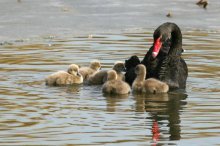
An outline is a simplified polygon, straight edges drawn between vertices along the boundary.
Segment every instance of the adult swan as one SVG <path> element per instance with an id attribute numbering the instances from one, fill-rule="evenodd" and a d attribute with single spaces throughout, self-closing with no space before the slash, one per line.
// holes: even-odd
<path id="1" fill-rule="evenodd" d="M 180 28 L 174 23 L 173 23 L 168 22 L 161 25 L 155 30 L 154 35 L 154 41 L 153 45 L 149 50 L 142 61 L 139 61 L 138 57 L 137 56 L 133 56 L 129 59 L 125 61 L 126 72 L 125 76 L 125 80 L 131 85 L 134 80 L 136 76 L 134 70 L 135 66 L 140 63 L 144 64 L 146 67 L 148 76 L 145 78 L 153 77 L 165 82 L 169 85 L 170 89 L 177 89 L 179 88 L 184 89 L 186 86 L 186 81 L 188 74 L 188 70 L 187 65 L 181 55 L 183 51 L 182 46 L 182 36 Z"/>

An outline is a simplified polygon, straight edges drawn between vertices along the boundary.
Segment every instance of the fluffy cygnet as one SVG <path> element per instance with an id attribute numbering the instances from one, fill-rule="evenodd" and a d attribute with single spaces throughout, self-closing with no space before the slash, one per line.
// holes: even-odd
<path id="1" fill-rule="evenodd" d="M 133 83 L 132 84 L 132 91 L 135 92 L 141 93 L 143 90 L 143 85 L 145 80 L 146 74 L 146 69 L 144 65 L 137 65 L 135 68 L 135 74 L 137 75 Z"/>
<path id="2" fill-rule="evenodd" d="M 46 85 L 53 86 L 69 85 L 74 84 L 79 84 L 83 82 L 83 78 L 81 74 L 79 72 L 79 66 L 75 64 L 71 64 L 68 69 L 66 73 L 66 71 L 59 71 L 50 75 L 45 79 Z"/>
<path id="3" fill-rule="evenodd" d="M 91 76 L 89 77 L 88 82 L 89 84 L 94 85 L 102 84 L 106 82 L 107 80 L 107 70 L 101 70 L 95 73 Z M 125 67 L 123 62 L 119 61 L 116 61 L 112 69 L 116 71 L 117 75 L 117 80 L 122 80 L 124 81 L 125 79 L 124 74 L 121 72 L 125 71 Z"/>
<path id="4" fill-rule="evenodd" d="M 115 70 L 117 74 L 117 78 L 118 80 L 122 80 L 125 81 L 125 78 L 124 73 L 121 73 L 125 71 L 125 66 L 124 62 L 120 61 L 116 61 L 113 67 L 113 70 Z"/>
<path id="5" fill-rule="evenodd" d="M 88 84 L 93 85 L 99 85 L 104 83 L 107 79 L 107 70 L 101 70 L 97 72 L 90 76 L 88 80 Z"/>
<path id="6" fill-rule="evenodd" d="M 107 81 L 103 84 L 102 88 L 102 92 L 104 93 L 111 94 L 128 94 L 130 91 L 131 90 L 129 85 L 125 82 L 121 80 L 117 80 L 117 74 L 115 70 L 111 70 L 109 71 L 108 72 Z"/>
<path id="7" fill-rule="evenodd" d="M 94 73 L 98 71 L 101 67 L 101 65 L 99 61 L 97 60 L 95 60 L 90 63 L 90 67 L 81 67 L 79 70 L 80 74 L 83 76 L 83 80 L 85 81 L 88 80 L 89 76 L 90 76 Z"/>
<path id="8" fill-rule="evenodd" d="M 169 86 L 165 83 L 153 78 L 150 78 L 144 81 L 143 89 L 143 92 L 150 93 L 155 93 L 153 94 L 158 93 L 167 93 L 169 89 Z"/>
<path id="9" fill-rule="evenodd" d="M 135 68 L 135 72 L 137 76 L 132 85 L 132 91 L 142 93 L 140 92 L 153 93 L 164 93 L 168 92 L 169 88 L 169 86 L 165 83 L 153 78 L 148 78 L 150 79 L 145 80 L 146 74 L 146 67 L 142 64 L 140 64 Z"/>

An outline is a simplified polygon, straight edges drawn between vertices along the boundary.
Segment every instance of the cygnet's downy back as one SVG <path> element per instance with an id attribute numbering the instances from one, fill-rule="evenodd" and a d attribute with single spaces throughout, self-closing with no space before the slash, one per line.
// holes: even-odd
<path id="1" fill-rule="evenodd" d="M 88 80 L 88 84 L 93 85 L 104 84 L 107 80 L 107 72 L 109 71 L 105 70 L 101 70 L 97 72 L 96 72 L 92 75 L 90 76 Z M 124 82 L 124 78 L 125 78 L 123 73 L 121 72 L 125 71 L 124 63 L 120 61 L 116 61 L 112 69 L 116 71 L 117 75 L 117 80 L 123 80 Z"/>
<path id="2" fill-rule="evenodd" d="M 169 86 L 165 83 L 156 79 L 152 78 L 150 78 L 146 80 L 145 81 L 146 75 L 146 68 L 143 64 L 139 64 L 135 69 L 135 72 L 137 76 L 132 85 L 132 90 L 135 92 L 139 92 L 139 93 L 143 92 L 148 93 L 164 93 L 168 92 L 169 88 Z"/>
<path id="3" fill-rule="evenodd" d="M 101 68 L 101 64 L 98 60 L 94 60 L 93 62 L 92 60 L 89 67 L 81 67 L 79 70 L 80 74 L 83 76 L 84 81 L 87 81 L 91 75 L 97 72 Z"/>
<path id="4" fill-rule="evenodd" d="M 104 84 L 102 88 L 103 93 L 112 94 L 128 94 L 130 91 L 131 90 L 129 85 L 125 82 L 121 80 L 117 80 L 117 74 L 115 70 L 112 70 L 108 71 L 107 81 Z"/>
<path id="5" fill-rule="evenodd" d="M 53 86 L 70 85 L 75 84 L 79 84 L 83 82 L 83 78 L 81 74 L 79 73 L 79 69 L 78 65 L 74 64 L 71 64 L 68 68 L 67 72 L 65 71 L 59 71 L 50 75 L 45 79 L 46 85 Z"/>

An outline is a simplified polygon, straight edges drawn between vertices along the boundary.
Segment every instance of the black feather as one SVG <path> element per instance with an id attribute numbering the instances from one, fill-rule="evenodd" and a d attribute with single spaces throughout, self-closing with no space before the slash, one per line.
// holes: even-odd
<path id="1" fill-rule="evenodd" d="M 136 77 L 135 70 L 135 68 L 139 63 L 140 65 L 140 61 L 138 57 L 136 56 L 132 56 L 127 60 L 125 62 L 125 66 L 126 70 L 125 77 L 125 81 L 131 85 L 132 85 L 133 82 Z"/>
<path id="2" fill-rule="evenodd" d="M 147 72 L 147 78 L 151 77 L 156 78 L 167 83 L 171 89 L 174 88 L 185 88 L 186 86 L 186 81 L 188 74 L 188 70 L 187 65 L 184 60 L 184 59 L 180 57 L 183 52 L 182 43 L 182 36 L 180 28 L 176 25 L 177 24 L 167 22 L 163 24 L 156 29 L 154 33 L 154 40 L 157 40 L 158 37 L 163 37 L 161 38 L 162 44 L 162 46 L 159 53 L 156 58 L 153 58 L 152 55 L 153 46 L 151 47 L 147 53 L 142 61 L 140 62 L 137 56 L 133 56 L 128 60 L 125 61 L 126 71 L 125 77 L 127 82 L 131 85 L 136 77 L 136 75 L 134 71 L 135 66 L 140 63 L 144 64 L 146 66 Z"/>

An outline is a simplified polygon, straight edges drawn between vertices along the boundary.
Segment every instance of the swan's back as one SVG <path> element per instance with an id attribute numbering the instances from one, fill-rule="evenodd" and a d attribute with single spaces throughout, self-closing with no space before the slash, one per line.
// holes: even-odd
<path id="1" fill-rule="evenodd" d="M 50 75 L 45 79 L 46 85 L 53 86 L 67 85 L 74 84 L 79 84 L 83 82 L 83 78 L 81 74 L 79 74 L 79 69 L 78 65 L 74 64 L 71 64 L 68 69 L 66 73 L 66 71 L 59 71 Z"/>
<path id="2" fill-rule="evenodd" d="M 83 78 L 85 81 L 88 80 L 91 75 L 98 71 L 101 67 L 101 65 L 99 61 L 98 60 L 94 60 L 96 61 L 92 61 L 90 64 L 90 67 L 81 67 L 79 70 L 80 74 L 84 77 Z"/>
<path id="3" fill-rule="evenodd" d="M 56 82 L 58 78 L 62 76 L 62 74 L 65 74 L 67 72 L 63 71 L 60 71 L 56 72 L 52 74 L 47 77 L 46 76 L 45 83 L 46 85 L 51 86 L 56 86 Z"/>
<path id="4" fill-rule="evenodd" d="M 100 71 L 99 71 L 95 73 L 91 76 L 90 76 L 88 80 L 88 84 L 94 85 L 103 84 L 107 79 L 107 70 L 102 70 Z"/>
<path id="5" fill-rule="evenodd" d="M 150 93 L 155 93 L 153 94 L 158 93 L 167 93 L 169 89 L 169 86 L 165 83 L 153 78 L 148 78 L 150 79 L 145 80 L 143 86 L 143 92 Z"/>
<path id="6" fill-rule="evenodd" d="M 83 82 L 83 79 L 81 75 L 74 75 L 67 73 L 63 72 L 65 73 L 60 74 L 60 78 L 59 76 L 56 81 L 56 85 L 68 85 L 75 84 L 79 84 Z"/>
<path id="7" fill-rule="evenodd" d="M 100 70 L 100 71 L 93 73 L 90 77 L 89 75 L 88 84 L 94 85 L 103 84 L 107 81 L 107 72 L 109 71 L 105 70 Z M 125 78 L 123 73 L 121 72 L 125 70 L 124 63 L 120 61 L 116 61 L 112 69 L 116 71 L 117 75 L 117 80 L 124 80 L 122 81 L 126 80 L 123 78 Z"/>
<path id="8" fill-rule="evenodd" d="M 103 86 L 102 89 L 103 93 L 112 94 L 128 94 L 130 91 L 131 90 L 129 85 L 125 82 L 121 80 L 117 80 L 117 74 L 114 70 L 110 70 L 109 72 L 108 70 L 108 75 L 107 80 Z"/>

